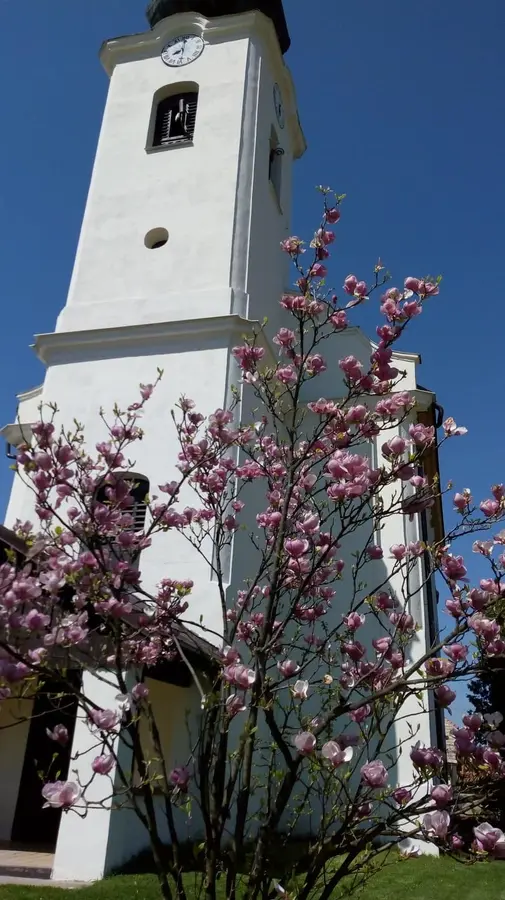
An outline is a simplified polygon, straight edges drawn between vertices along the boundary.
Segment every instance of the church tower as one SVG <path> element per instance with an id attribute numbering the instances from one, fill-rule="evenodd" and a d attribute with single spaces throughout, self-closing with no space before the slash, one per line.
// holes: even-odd
<path id="1" fill-rule="evenodd" d="M 252 324 L 268 316 L 273 328 L 280 311 L 278 300 L 288 285 L 289 271 L 278 244 L 289 234 L 292 165 L 305 149 L 291 77 L 283 59 L 290 41 L 281 0 L 151 0 L 147 13 L 150 28 L 146 32 L 105 41 L 100 53 L 110 84 L 68 298 L 52 333 L 37 335 L 34 348 L 47 369 L 43 386 L 21 396 L 17 421 L 2 430 L 3 437 L 14 447 L 28 439 L 41 402 L 57 404 L 59 422 L 70 427 L 75 418 L 84 425 L 88 448 L 107 438 L 99 409 L 110 415 L 116 402 L 123 409 L 138 397 L 138 385 L 154 382 L 159 368 L 165 374 L 145 409 L 144 439 L 135 446 L 134 470 L 148 493 L 176 475 L 178 443 L 170 412 L 181 395 L 191 397 L 204 415 L 226 405 L 238 374 L 230 351 Z M 87 798 L 98 803 L 86 816 L 63 816 L 58 832 L 52 878 L 59 880 L 94 880 L 145 848 L 146 834 L 131 811 L 116 809 L 91 787 Z M 190 611 L 192 622 L 203 621 L 218 642 L 222 619 L 220 601 L 211 566 L 177 534 L 156 535 L 140 559 L 143 587 L 151 592 L 162 578 L 194 580 Z M 159 700 L 167 714 L 162 720 L 170 766 L 188 756 L 186 711 L 199 718 L 201 699 L 197 689 L 164 684 Z M 84 717 L 77 718 L 72 746 L 72 770 L 86 781 L 94 738 Z M 34 519 L 33 492 L 15 476 L 5 524 Z M 9 773 L 9 800 L 0 811 L 0 838 L 10 839 L 19 801 L 22 766 Z M 86 693 L 102 708 L 115 707 L 117 688 L 87 669 L 83 675 Z M 228 566 L 230 590 L 236 590 L 244 575 L 236 547 Z M 26 750 L 22 738 L 14 756 L 22 762 Z M 161 688 L 152 681 L 153 703 Z M 181 502 L 195 505 L 190 491 Z"/>
<path id="2" fill-rule="evenodd" d="M 269 318 L 273 328 L 279 309 L 278 300 L 288 284 L 289 270 L 278 243 L 289 234 L 292 165 L 305 151 L 292 80 L 283 58 L 290 41 L 281 0 L 151 0 L 147 12 L 150 31 L 105 41 L 100 54 L 110 85 L 68 298 L 53 333 L 36 336 L 35 350 L 48 369 L 42 391 L 27 395 L 19 410 L 19 422 L 26 426 L 39 417 L 35 410 L 40 401 L 57 403 L 61 423 L 83 422 L 89 447 L 105 437 L 98 410 L 111 411 L 116 401 L 122 409 L 136 397 L 139 383 L 152 383 L 159 367 L 164 377 L 147 407 L 144 422 L 145 437 L 136 450 L 135 468 L 154 490 L 173 476 L 178 448 L 170 411 L 182 393 L 192 398 L 205 415 L 225 405 L 237 374 L 230 351 L 253 321 Z M 176 534 L 168 552 L 166 537 L 159 535 L 141 557 L 143 584 L 150 591 L 163 577 L 192 578 L 195 583 L 192 612 L 195 622 L 203 613 L 210 628 L 218 626 L 212 615 L 211 571 Z M 31 491 L 15 483 L 5 524 L 33 517 Z M 15 445 L 18 429 L 12 428 L 6 438 Z"/>
<path id="3" fill-rule="evenodd" d="M 53 332 L 36 336 L 35 350 L 47 369 L 44 385 L 21 396 L 17 422 L 0 432 L 13 447 L 28 439 L 41 402 L 57 404 L 59 422 L 70 427 L 75 419 L 83 424 L 89 449 L 107 437 L 99 409 L 110 415 L 115 403 L 122 409 L 137 399 L 139 384 L 153 383 L 160 368 L 164 376 L 145 409 L 143 440 L 135 445 L 134 471 L 149 494 L 174 477 L 179 445 L 170 412 L 181 395 L 192 398 L 204 416 L 227 404 L 238 374 L 231 351 L 253 324 L 268 318 L 272 331 L 281 321 L 278 299 L 290 284 L 289 261 L 278 246 L 290 231 L 292 166 L 305 150 L 292 80 L 283 58 L 291 43 L 281 0 L 149 0 L 147 32 L 105 41 L 100 52 L 110 85 L 69 293 Z M 94 880 L 124 864 L 146 847 L 146 833 L 132 811 L 103 800 L 103 786 L 92 784 L 86 796 L 93 804 L 86 816 L 64 815 L 58 829 L 52 878 L 56 880 Z M 222 621 L 221 602 L 210 564 L 177 533 L 155 535 L 140 559 L 143 588 L 150 592 L 164 578 L 193 580 L 188 619 L 207 626 L 206 638 L 219 642 Z M 157 687 L 153 676 L 151 700 L 163 708 L 161 742 L 166 751 L 167 769 L 186 760 L 190 749 L 186 720 L 198 722 L 202 700 L 196 688 L 169 683 Z M 29 746 L 25 731 L 17 744 L 8 745 L 0 769 L 7 773 L 0 813 L 0 840 L 11 839 L 16 807 L 23 803 L 22 768 Z M 421 557 L 411 576 L 412 612 L 420 627 L 411 653 L 421 656 L 434 642 L 436 615 L 434 584 L 428 584 Z M 393 357 L 405 375 L 401 388 L 412 393 L 418 403 L 411 419 L 397 425 L 402 437 L 411 421 L 434 423 L 434 396 L 416 384 L 417 356 L 400 351 Z M 423 516 L 390 518 L 379 538 L 385 547 L 438 538 L 437 524 Z M 72 746 L 73 771 L 86 784 L 95 740 L 84 717 L 77 717 Z M 429 745 L 435 743 L 433 710 L 421 718 L 415 697 L 400 718 L 395 741 L 410 739 L 410 720 L 421 723 L 415 735 Z M 84 670 L 85 695 L 103 709 L 117 706 L 117 688 L 105 676 Z M 237 531 L 226 578 L 232 596 L 251 573 L 249 552 Z M 35 519 L 32 491 L 15 477 L 5 524 Z M 339 336 L 335 357 L 369 358 L 374 346 L 356 327 Z M 314 386 L 315 395 L 340 401 L 346 391 L 331 369 Z M 390 558 L 380 565 L 380 584 L 388 577 L 400 597 L 404 585 Z M 407 754 L 398 762 L 397 783 L 409 783 L 413 774 Z M 243 523 L 255 528 L 254 497 L 244 512 Z M 187 838 L 199 836 L 196 813 L 188 824 Z M 181 497 L 183 504 L 195 505 L 190 491 Z M 380 440 L 370 451 L 380 460 Z M 132 766 L 131 757 L 124 756 L 126 771 Z M 312 811 L 317 828 L 320 809 Z"/>

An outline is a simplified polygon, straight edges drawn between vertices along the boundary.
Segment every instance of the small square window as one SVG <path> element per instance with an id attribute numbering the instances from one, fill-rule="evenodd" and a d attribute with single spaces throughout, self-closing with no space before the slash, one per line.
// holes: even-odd
<path id="1" fill-rule="evenodd" d="M 281 206 L 282 186 L 282 159 L 284 155 L 284 150 L 280 147 L 277 135 L 272 127 L 269 149 L 269 179 L 273 187 L 278 204 Z"/>

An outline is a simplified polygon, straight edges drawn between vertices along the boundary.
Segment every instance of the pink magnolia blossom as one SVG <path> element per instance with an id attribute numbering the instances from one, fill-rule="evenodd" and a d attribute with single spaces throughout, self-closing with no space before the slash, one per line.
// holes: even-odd
<path id="1" fill-rule="evenodd" d="M 322 756 L 328 760 L 334 768 L 336 768 L 352 759 L 353 755 L 353 749 L 349 746 L 342 748 L 336 741 L 328 741 L 323 746 L 321 750 Z"/>
<path id="2" fill-rule="evenodd" d="M 381 547 L 377 545 L 369 545 L 366 549 L 366 553 L 370 559 L 378 560 L 383 558 L 383 551 Z"/>
<path id="3" fill-rule="evenodd" d="M 280 245 L 282 250 L 287 253 L 291 255 L 297 255 L 304 252 L 303 245 L 304 244 L 303 240 L 296 236 L 291 236 L 286 239 L 282 241 Z"/>
<path id="4" fill-rule="evenodd" d="M 333 207 L 325 210 L 325 217 L 326 221 L 330 224 L 334 224 L 339 221 L 341 215 L 340 211 L 337 207 Z"/>
<path id="5" fill-rule="evenodd" d="M 365 298 L 368 293 L 368 288 L 366 282 L 362 281 L 358 281 L 354 289 L 354 295 L 360 297 Z"/>
<path id="6" fill-rule="evenodd" d="M 412 277 L 405 278 L 404 284 L 406 293 L 410 292 L 417 293 L 420 297 L 434 296 L 439 294 L 439 286 L 435 283 Z"/>
<path id="7" fill-rule="evenodd" d="M 284 545 L 287 553 L 294 558 L 298 558 L 304 555 L 308 551 L 309 547 L 309 542 L 300 538 L 286 540 Z"/>
<path id="8" fill-rule="evenodd" d="M 115 759 L 113 755 L 102 755 L 95 758 L 92 763 L 92 768 L 93 772 L 103 775 L 109 774 L 115 765 Z"/>
<path id="9" fill-rule="evenodd" d="M 300 671 L 300 666 L 293 660 L 289 659 L 277 663 L 277 667 L 281 674 L 285 677 L 290 677 Z"/>
<path id="10" fill-rule="evenodd" d="M 319 517 L 315 514 L 309 514 L 303 519 L 297 523 L 297 529 L 308 535 L 314 535 L 318 530 L 320 526 L 320 522 Z"/>
<path id="11" fill-rule="evenodd" d="M 450 660 L 434 657 L 434 658 L 427 660 L 425 665 L 426 673 L 432 677 L 446 677 L 452 674 L 454 670 L 454 663 Z"/>
<path id="12" fill-rule="evenodd" d="M 309 682 L 306 680 L 297 680 L 294 685 L 291 689 L 292 694 L 295 699 L 305 700 L 307 698 L 309 689 Z"/>
<path id="13" fill-rule="evenodd" d="M 221 652 L 221 658 L 223 662 L 229 665 L 240 662 L 240 653 L 236 649 L 229 646 L 225 646 Z"/>
<path id="14" fill-rule="evenodd" d="M 355 661 L 362 659 L 366 652 L 365 647 L 358 641 L 346 641 L 342 643 L 342 652 L 349 656 Z"/>
<path id="15" fill-rule="evenodd" d="M 372 640 L 372 644 L 374 648 L 378 654 L 386 654 L 389 650 L 393 639 L 389 636 L 383 636 L 385 637 L 377 638 Z"/>
<path id="16" fill-rule="evenodd" d="M 442 569 L 447 578 L 452 581 L 463 580 L 467 574 L 467 570 L 464 564 L 463 556 L 455 556 L 448 554 L 444 556 L 442 563 Z"/>
<path id="17" fill-rule="evenodd" d="M 478 540 L 473 543 L 472 548 L 473 552 L 482 554 L 483 556 L 490 557 L 492 552 L 494 548 L 494 541 L 486 541 Z"/>
<path id="18" fill-rule="evenodd" d="M 352 721 L 359 724 L 363 722 L 367 718 L 372 714 L 372 710 L 369 704 L 365 704 L 359 707 L 355 710 L 351 711 L 349 715 Z"/>
<path id="19" fill-rule="evenodd" d="M 354 295 L 355 290 L 358 283 L 358 279 L 353 275 L 348 275 L 345 279 L 343 287 L 346 293 L 350 295 Z"/>
<path id="20" fill-rule="evenodd" d="M 396 627 L 398 631 L 404 634 L 413 631 L 415 628 L 415 622 L 413 617 L 411 614 L 404 612 L 393 612 L 389 614 L 389 618 L 392 624 Z"/>
<path id="21" fill-rule="evenodd" d="M 432 788 L 431 792 L 431 796 L 438 808 L 444 808 L 453 800 L 453 792 L 451 786 L 443 784 L 439 784 Z"/>
<path id="22" fill-rule="evenodd" d="M 505 858 L 505 834 L 499 829 L 494 827 L 488 823 L 486 821 L 474 828 L 475 843 L 477 848 L 480 852 L 489 853 L 497 858 Z"/>
<path id="23" fill-rule="evenodd" d="M 456 598 L 450 598 L 446 601 L 445 608 L 447 613 L 455 618 L 460 618 L 464 613 L 464 608 L 460 599 L 455 597 Z"/>
<path id="24" fill-rule="evenodd" d="M 231 718 L 240 713 L 246 710 L 246 706 L 244 702 L 243 698 L 236 694 L 231 694 L 226 701 L 226 711 Z"/>
<path id="25" fill-rule="evenodd" d="M 423 818 L 423 822 L 422 824 L 423 830 L 427 836 L 437 838 L 443 840 L 447 837 L 448 831 L 450 824 L 450 815 L 445 811 L 438 810 L 432 813 L 427 813 Z"/>
<path id="26" fill-rule="evenodd" d="M 316 278 L 325 278 L 327 274 L 327 267 L 319 262 L 315 262 L 312 266 L 310 270 L 309 275 Z"/>
<path id="27" fill-rule="evenodd" d="M 458 833 L 451 835 L 450 840 L 450 845 L 453 850 L 458 851 L 464 849 L 465 843 L 463 839 Z"/>
<path id="28" fill-rule="evenodd" d="M 182 793 L 187 793 L 190 777 L 190 772 L 186 767 L 180 766 L 182 767 L 175 767 L 169 774 L 168 779 L 172 785 Z"/>
<path id="29" fill-rule="evenodd" d="M 488 499 L 479 503 L 479 507 L 486 517 L 490 518 L 496 516 L 500 510 L 500 504 L 497 500 L 493 499 Z"/>
<path id="30" fill-rule="evenodd" d="M 294 736 L 293 743 L 300 754 L 306 756 L 311 754 L 315 751 L 317 742 L 315 736 L 309 732 L 302 732 Z"/>
<path id="31" fill-rule="evenodd" d="M 466 489 L 462 492 L 457 492 L 454 496 L 453 501 L 455 509 L 462 513 L 466 512 L 468 509 L 472 500 L 472 497 L 469 491 Z"/>
<path id="32" fill-rule="evenodd" d="M 291 348 L 294 346 L 296 338 L 295 333 L 293 330 L 285 327 L 281 327 L 273 339 L 273 342 L 280 346 L 284 348 Z"/>
<path id="33" fill-rule="evenodd" d="M 446 437 L 456 436 L 460 436 L 466 434 L 469 430 L 465 427 L 461 426 L 457 426 L 455 420 L 451 417 L 447 417 L 444 422 L 442 426 Z"/>
<path id="34" fill-rule="evenodd" d="M 350 630 L 354 632 L 360 627 L 365 624 L 366 619 L 365 615 L 361 615 L 356 612 L 352 612 L 344 616 L 343 622 L 346 626 Z"/>
<path id="35" fill-rule="evenodd" d="M 122 717 L 120 712 L 118 710 L 104 709 L 99 709 L 95 710 L 90 710 L 89 717 L 91 721 L 96 727 L 102 731 L 111 731 L 115 729 L 120 722 Z"/>
<path id="36" fill-rule="evenodd" d="M 64 746 L 68 743 L 69 739 L 69 734 L 67 728 L 62 724 L 58 724 L 54 726 L 52 732 L 50 729 L 46 729 L 46 734 L 51 740 Z"/>
<path id="37" fill-rule="evenodd" d="M 475 746 L 474 739 L 475 735 L 473 731 L 466 728 L 455 728 L 452 733 L 454 738 L 456 749 L 459 754 L 463 756 L 470 756 L 475 750 Z"/>
<path id="38" fill-rule="evenodd" d="M 503 762 L 500 753 L 494 750 L 488 748 L 484 749 L 481 747 L 477 747 L 475 751 L 475 756 L 478 761 L 488 766 L 491 771 L 496 772 L 500 771 L 503 767 Z"/>
<path id="39" fill-rule="evenodd" d="M 392 799 L 400 806 L 404 806 L 411 801 L 412 797 L 412 792 L 404 787 L 399 787 L 394 790 L 391 795 Z"/>
<path id="40" fill-rule="evenodd" d="M 467 657 L 468 653 L 468 648 L 464 645 L 460 643 L 454 643 L 454 644 L 443 646 L 443 651 L 454 663 L 461 662 L 465 661 Z"/>
<path id="41" fill-rule="evenodd" d="M 495 621 L 485 617 L 480 613 L 475 613 L 468 621 L 469 627 L 480 637 L 487 641 L 491 641 L 500 635 L 500 625 Z"/>
<path id="42" fill-rule="evenodd" d="M 357 404 L 357 405 L 350 407 L 347 411 L 345 415 L 345 420 L 347 424 L 357 424 L 361 423 L 366 419 L 367 415 L 367 408 L 362 404 Z"/>
<path id="43" fill-rule="evenodd" d="M 362 782 L 368 786 L 374 788 L 381 788 L 386 786 L 388 781 L 388 772 L 381 760 L 368 762 L 361 767 L 360 772 Z"/>
<path id="44" fill-rule="evenodd" d="M 42 795 L 45 800 L 44 808 L 48 807 L 68 809 L 76 804 L 81 797 L 82 793 L 80 788 L 76 783 L 68 781 L 57 781 L 45 784 L 42 789 Z"/>
<path id="45" fill-rule="evenodd" d="M 406 441 L 399 436 L 394 436 L 388 440 L 385 444 L 382 445 L 382 452 L 385 457 L 389 459 L 392 457 L 403 454 L 406 448 Z"/>
<path id="46" fill-rule="evenodd" d="M 369 818 L 373 810 L 373 802 L 366 802 L 359 805 L 356 810 L 356 818 L 361 819 Z"/>
<path id="47" fill-rule="evenodd" d="M 136 683 L 132 688 L 131 693 L 134 700 L 138 701 L 143 700 L 147 698 L 149 694 L 149 689 L 145 683 Z"/>
<path id="48" fill-rule="evenodd" d="M 415 446 L 423 448 L 434 442 L 435 435 L 435 430 L 433 426 L 426 426 L 420 423 L 409 425 L 409 434 Z"/>
<path id="49" fill-rule="evenodd" d="M 411 748 L 410 757 L 416 768 L 421 770 L 425 769 L 438 770 L 443 764 L 444 760 L 442 752 L 436 748 L 426 747 L 421 741 L 417 741 L 415 745 Z"/>
<path id="50" fill-rule="evenodd" d="M 478 732 L 483 724 L 483 718 L 479 713 L 474 713 L 463 716 L 463 722 L 464 726 L 474 732 Z"/>
<path id="51" fill-rule="evenodd" d="M 451 689 L 446 685 L 441 685 L 435 689 L 434 692 L 438 705 L 443 708 L 448 708 L 453 703 L 456 698 L 456 692 Z"/>
<path id="52" fill-rule="evenodd" d="M 348 326 L 348 319 L 345 310 L 338 310 L 330 317 L 330 321 L 337 330 L 344 329 Z"/>
<path id="53" fill-rule="evenodd" d="M 420 289 L 422 282 L 420 279 L 413 277 L 407 277 L 404 282 L 405 290 L 415 292 L 413 293 L 418 293 Z"/>
<path id="54" fill-rule="evenodd" d="M 401 544 L 394 544 L 389 548 L 392 557 L 398 561 L 402 560 L 405 556 L 407 552 L 405 545 Z"/>
<path id="55" fill-rule="evenodd" d="M 254 670 L 248 668 L 242 664 L 233 664 L 223 668 L 223 677 L 225 681 L 235 686 L 246 690 L 253 685 L 256 677 Z"/>
<path id="56" fill-rule="evenodd" d="M 377 606 L 380 610 L 385 611 L 389 609 L 394 609 L 398 604 L 395 598 L 385 592 L 381 592 L 376 596 L 375 601 Z"/>

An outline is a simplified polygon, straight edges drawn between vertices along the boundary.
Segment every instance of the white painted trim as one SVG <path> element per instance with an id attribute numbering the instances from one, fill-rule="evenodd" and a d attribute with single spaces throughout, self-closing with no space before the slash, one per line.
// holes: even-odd
<path id="1" fill-rule="evenodd" d="M 106 347 L 120 350 L 126 345 L 147 346 L 145 344 L 175 342 L 186 336 L 208 337 L 217 336 L 228 337 L 250 333 L 254 326 L 258 327 L 260 323 L 235 315 L 228 315 L 196 319 L 189 319 L 149 324 L 75 331 L 69 332 L 58 332 L 36 335 L 33 347 L 39 359 L 47 365 L 51 364 L 57 354 L 64 350 L 74 351 L 81 348 Z"/>
<path id="2" fill-rule="evenodd" d="M 31 424 L 15 423 L 11 423 L 0 429 L 0 435 L 7 443 L 16 448 L 25 443 L 30 444 L 33 436 Z"/>
<path id="3" fill-rule="evenodd" d="M 17 394 L 16 397 L 20 403 L 36 398 L 38 396 L 42 396 L 43 390 L 43 383 L 27 391 Z"/>
<path id="4" fill-rule="evenodd" d="M 269 17 L 258 11 L 253 11 L 245 13 L 216 17 L 209 20 L 197 13 L 189 12 L 175 14 L 162 20 L 151 30 L 137 34 L 118 37 L 105 41 L 100 50 L 100 59 L 109 77 L 113 74 L 115 66 L 132 58 L 147 57 L 160 53 L 166 41 L 179 32 L 188 32 L 196 29 L 207 42 L 258 35 L 268 50 L 276 79 L 282 90 L 286 112 L 286 123 L 290 132 L 294 158 L 298 159 L 304 154 L 307 146 L 298 115 L 295 89 L 291 74 L 282 57 L 274 24 Z"/>

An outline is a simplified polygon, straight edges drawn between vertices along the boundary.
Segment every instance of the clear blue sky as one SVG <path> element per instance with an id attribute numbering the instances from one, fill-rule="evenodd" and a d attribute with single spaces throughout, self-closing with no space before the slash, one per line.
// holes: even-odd
<path id="1" fill-rule="evenodd" d="M 503 279 L 505 187 L 504 169 L 505 1 L 499 0 L 283 0 L 293 42 L 287 58 L 297 86 L 300 114 L 310 150 L 296 168 L 293 231 L 309 236 L 319 208 L 313 185 L 326 182 L 348 195 L 336 254 L 337 287 L 351 270 L 366 279 L 379 254 L 399 282 L 404 275 L 444 274 L 443 289 L 405 339 L 404 348 L 422 354 L 421 381 L 436 392 L 446 411 L 470 429 L 467 438 L 455 441 L 442 456 L 442 477 L 485 496 L 489 482 L 503 480 Z M 3 329 L 0 417 L 2 424 L 14 419 L 16 393 L 40 383 L 44 373 L 29 347 L 34 333 L 51 331 L 66 296 L 107 87 L 96 53 L 104 38 L 145 29 L 143 0 L 0 0 L 2 135 L 0 143 L 0 245 Z M 8 462 L 0 462 L 0 505 L 5 505 L 10 483 Z M 377 322 L 372 308 L 362 311 L 360 323 L 371 332 Z"/>

